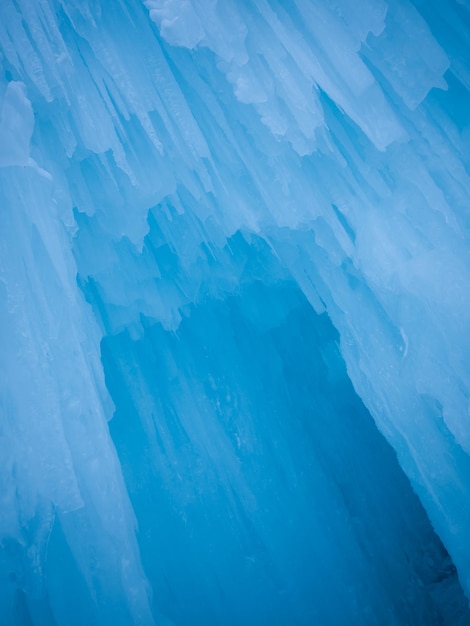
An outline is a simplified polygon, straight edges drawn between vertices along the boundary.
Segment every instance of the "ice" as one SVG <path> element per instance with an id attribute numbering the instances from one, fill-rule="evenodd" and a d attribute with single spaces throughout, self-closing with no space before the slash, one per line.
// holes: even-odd
<path id="1" fill-rule="evenodd" d="M 468 624 L 470 586 L 470 259 L 468 206 L 470 195 L 470 16 L 468 2 L 405 0 L 118 0 L 3 0 L 0 6 L 0 610 L 6 625 L 188 624 Z"/>
<path id="2" fill-rule="evenodd" d="M 34 116 L 31 102 L 25 97 L 25 85 L 19 82 L 12 81 L 7 85 L 3 100 L 0 122 L 0 138 L 1 144 L 0 163 L 0 167 L 15 166 L 27 166 L 30 162 L 30 142 L 34 126 Z"/>

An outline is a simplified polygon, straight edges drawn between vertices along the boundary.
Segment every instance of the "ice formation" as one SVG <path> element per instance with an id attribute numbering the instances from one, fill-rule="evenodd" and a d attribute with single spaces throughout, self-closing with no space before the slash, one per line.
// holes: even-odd
<path id="1" fill-rule="evenodd" d="M 0 616 L 6 626 L 153 625 L 196 626 L 469 624 L 470 570 L 470 4 L 461 0 L 1 0 L 0 13 Z"/>

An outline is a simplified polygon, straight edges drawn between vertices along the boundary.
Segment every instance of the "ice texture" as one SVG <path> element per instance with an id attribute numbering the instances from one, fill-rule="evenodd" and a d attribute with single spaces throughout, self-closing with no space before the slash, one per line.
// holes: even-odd
<path id="1" fill-rule="evenodd" d="M 469 624 L 470 567 L 470 4 L 461 0 L 4 0 L 0 1 L 0 616 L 8 626 L 150 625 L 437 624 Z"/>

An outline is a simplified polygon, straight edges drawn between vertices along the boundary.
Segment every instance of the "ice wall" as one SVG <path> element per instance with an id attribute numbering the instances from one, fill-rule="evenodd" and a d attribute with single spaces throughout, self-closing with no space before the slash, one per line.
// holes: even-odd
<path id="1" fill-rule="evenodd" d="M 469 5 L 460 1 L 208 1 L 4 0 L 0 6 L 1 379 L 2 443 L 2 604 L 23 623 L 158 623 L 164 612 L 178 623 L 219 623 L 230 605 L 235 623 L 248 623 L 246 614 L 233 612 L 240 589 L 253 616 L 256 590 L 263 599 L 282 598 L 268 619 L 290 624 L 287 615 L 341 624 L 331 589 L 341 586 L 344 623 L 440 623 L 443 592 L 430 599 L 429 586 L 444 566 L 444 554 L 390 455 L 383 463 L 388 481 L 368 478 L 381 463 L 372 449 L 383 445 L 377 432 L 373 436 L 334 347 L 335 327 L 350 381 L 392 448 L 456 566 L 466 594 L 470 594 L 469 268 Z M 366 591 L 377 563 L 387 560 L 378 535 L 365 549 L 360 534 L 378 524 L 397 555 L 372 593 Z M 227 568 L 216 561 L 237 531 L 245 533 Z M 321 581 L 301 559 L 301 553 L 330 566 Z M 411 502 L 391 525 L 377 513 Z M 340 390 L 309 377 L 309 370 L 341 381 Z M 348 479 L 354 449 L 362 458 L 356 481 Z M 369 495 L 356 511 L 344 502 L 358 497 L 356 487 Z M 400 551 L 435 555 L 425 569 L 425 558 L 399 556 Z M 62 599 L 61 564 L 71 593 Z M 285 527 L 284 510 L 292 511 L 293 531 Z M 346 406 L 333 403 L 336 393 L 347 399 Z M 209 556 L 209 534 L 214 533 L 213 556 Z M 320 368 L 317 355 L 330 346 Z M 413 579 L 407 595 L 400 584 Z M 269 583 L 269 571 L 281 572 Z"/>

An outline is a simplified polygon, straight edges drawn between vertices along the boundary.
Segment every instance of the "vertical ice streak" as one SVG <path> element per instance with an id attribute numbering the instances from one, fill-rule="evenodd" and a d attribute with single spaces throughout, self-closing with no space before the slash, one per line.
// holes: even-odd
<path id="1" fill-rule="evenodd" d="M 104 381 L 98 352 L 99 336 L 98 328 L 76 285 L 76 266 L 70 247 L 70 238 L 60 213 L 64 210 L 53 176 L 39 168 L 30 155 L 30 140 L 34 124 L 32 109 L 23 84 L 10 82 L 4 96 L 1 121 L 4 155 L 0 176 L 2 191 L 1 246 L 0 251 L 2 306 L 1 332 L 2 464 L 2 498 L 1 533 L 7 553 L 16 554 L 18 562 L 10 565 L 9 580 L 31 596 L 28 612 L 31 623 L 47 623 L 48 610 L 62 623 L 129 623 L 130 615 L 138 622 L 152 624 L 147 588 L 134 535 L 135 521 L 107 425 L 113 409 Z M 45 590 L 45 571 L 52 532 L 60 527 L 67 542 L 73 568 L 79 569 L 84 598 L 75 598 L 71 588 L 63 606 L 63 591 Z M 10 613 L 7 599 L 2 608 L 6 620 Z M 51 607 L 43 608 L 41 600 L 46 594 Z"/>

